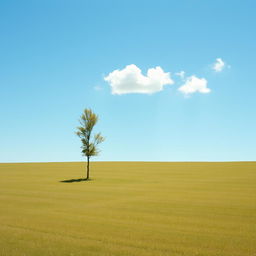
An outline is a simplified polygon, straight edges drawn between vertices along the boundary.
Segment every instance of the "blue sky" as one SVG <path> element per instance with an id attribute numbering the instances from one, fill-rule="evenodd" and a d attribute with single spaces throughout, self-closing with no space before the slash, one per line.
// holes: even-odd
<path id="1" fill-rule="evenodd" d="M 80 142 L 74 133 L 79 118 L 84 108 L 92 108 L 101 118 L 94 131 L 100 131 L 107 137 L 101 148 L 101 155 L 93 160 L 106 161 L 226 161 L 255 160 L 256 150 L 256 103 L 255 99 L 256 91 L 255 61 L 256 57 L 256 30 L 255 1 L 169 1 L 103 1 L 66 1 L 62 0 L 24 1 L 0 1 L 0 132 L 0 162 L 81 161 Z M 148 69 L 156 70 L 156 66 L 162 70 L 152 77 L 147 76 Z M 218 57 L 224 62 L 219 71 L 213 69 Z M 185 71 L 183 79 L 175 73 Z M 111 79 L 105 80 L 112 73 Z M 163 76 L 167 79 L 164 83 Z"/>

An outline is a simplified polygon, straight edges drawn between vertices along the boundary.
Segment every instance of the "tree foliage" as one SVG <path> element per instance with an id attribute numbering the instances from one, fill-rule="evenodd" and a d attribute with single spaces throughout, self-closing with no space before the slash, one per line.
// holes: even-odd
<path id="1" fill-rule="evenodd" d="M 93 136 L 92 135 L 92 131 L 98 120 L 98 116 L 90 109 L 85 109 L 79 120 L 81 126 L 77 127 L 77 131 L 76 132 L 77 136 L 81 139 L 82 144 L 81 149 L 82 147 L 82 154 L 87 157 L 87 179 L 89 179 L 89 163 L 90 157 L 99 155 L 98 143 L 99 144 L 104 141 L 104 137 L 99 133 L 98 133 Z"/>

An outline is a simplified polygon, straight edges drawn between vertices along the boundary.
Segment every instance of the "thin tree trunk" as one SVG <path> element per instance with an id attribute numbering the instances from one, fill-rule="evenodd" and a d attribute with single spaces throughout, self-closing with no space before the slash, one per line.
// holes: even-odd
<path id="1" fill-rule="evenodd" d="M 89 160 L 89 156 L 87 156 L 87 176 L 86 178 L 88 181 L 89 177 L 89 164 L 90 164 Z"/>

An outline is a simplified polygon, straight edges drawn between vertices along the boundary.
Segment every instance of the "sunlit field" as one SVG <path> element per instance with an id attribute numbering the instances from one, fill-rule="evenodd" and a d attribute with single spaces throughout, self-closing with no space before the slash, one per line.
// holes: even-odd
<path id="1" fill-rule="evenodd" d="M 79 182 L 60 182 L 66 180 L 83 178 L 85 174 L 85 163 L 42 163 L 20 164 L 0 164 L 0 256 L 42 256 L 46 255 L 59 256 L 71 255 L 114 256 L 225 256 L 256 256 L 256 162 L 222 163 L 192 163 L 94 162 L 91 166 L 91 180 Z"/>

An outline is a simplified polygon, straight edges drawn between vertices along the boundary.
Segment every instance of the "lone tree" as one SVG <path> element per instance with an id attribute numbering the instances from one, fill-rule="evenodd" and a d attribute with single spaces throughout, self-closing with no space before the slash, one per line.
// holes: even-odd
<path id="1" fill-rule="evenodd" d="M 79 122 L 80 122 L 81 126 L 77 127 L 77 133 L 76 131 L 77 136 L 81 139 L 82 143 L 82 153 L 87 159 L 87 165 L 86 180 L 90 179 L 89 178 L 90 164 L 90 157 L 99 155 L 99 151 L 97 147 L 100 143 L 104 141 L 104 137 L 99 133 L 95 134 L 92 139 L 92 132 L 93 128 L 97 122 L 98 120 L 98 116 L 90 109 L 85 109 L 83 113 L 80 118 Z"/>

